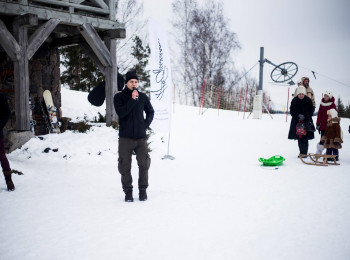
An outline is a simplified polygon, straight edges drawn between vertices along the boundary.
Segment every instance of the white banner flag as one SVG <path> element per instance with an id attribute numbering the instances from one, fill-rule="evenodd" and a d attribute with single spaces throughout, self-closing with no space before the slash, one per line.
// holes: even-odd
<path id="1" fill-rule="evenodd" d="M 151 95 L 151 102 L 155 112 L 152 127 L 156 132 L 168 133 L 170 130 L 171 113 L 172 91 L 172 82 L 170 66 L 170 58 L 167 39 L 165 32 L 159 23 L 151 19 L 149 21 L 149 37 L 151 54 L 150 61 Z"/>

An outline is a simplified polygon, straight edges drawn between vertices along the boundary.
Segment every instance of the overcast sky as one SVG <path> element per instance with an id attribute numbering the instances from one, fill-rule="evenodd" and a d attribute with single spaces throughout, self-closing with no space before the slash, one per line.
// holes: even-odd
<path id="1" fill-rule="evenodd" d="M 242 69 L 243 67 L 247 70 L 253 66 L 259 59 L 260 46 L 265 47 L 265 57 L 276 64 L 292 61 L 299 65 L 299 70 L 293 81 L 298 82 L 302 76 L 309 76 L 311 86 L 315 93 L 318 105 L 325 90 L 331 90 L 336 98 L 340 96 L 345 104 L 350 104 L 350 0 L 228 0 L 223 0 L 225 16 L 229 19 L 232 31 L 236 33 L 243 49 L 236 53 L 234 57 L 237 69 Z M 161 22 L 170 36 L 171 28 L 170 22 L 172 15 L 171 6 L 172 0 L 144 0 L 144 11 L 145 17 L 151 17 Z M 283 107 L 287 100 L 288 86 L 277 86 L 271 83 L 270 73 L 274 67 L 265 62 L 264 71 L 264 90 L 267 90 L 278 108 Z M 249 75 L 258 79 L 259 70 L 257 65 Z M 309 69 L 318 73 L 315 79 Z M 343 82 L 345 86 L 328 78 Z M 290 90 L 294 91 L 295 85 Z M 172 43 L 169 35 L 170 45 Z"/>

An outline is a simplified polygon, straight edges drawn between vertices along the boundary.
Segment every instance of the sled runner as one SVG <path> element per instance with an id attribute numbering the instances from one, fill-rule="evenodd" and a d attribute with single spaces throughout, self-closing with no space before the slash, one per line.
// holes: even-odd
<path id="1" fill-rule="evenodd" d="M 334 165 L 340 165 L 336 160 L 336 155 L 315 154 L 313 154 L 309 153 L 308 156 L 312 161 L 313 162 L 306 162 L 304 159 L 302 154 L 300 155 L 299 156 L 299 157 L 304 164 L 311 165 L 323 166 Z M 319 161 L 320 160 L 322 161 Z"/>

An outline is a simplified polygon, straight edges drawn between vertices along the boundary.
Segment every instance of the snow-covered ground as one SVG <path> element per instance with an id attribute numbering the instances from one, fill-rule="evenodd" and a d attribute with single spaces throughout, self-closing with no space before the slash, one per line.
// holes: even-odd
<path id="1" fill-rule="evenodd" d="M 297 141 L 287 140 L 290 118 L 287 124 L 285 115 L 274 115 L 274 120 L 265 114 L 262 120 L 243 119 L 243 113 L 209 110 L 200 116 L 198 108 L 176 105 L 172 124 L 170 154 L 177 158 L 173 160 L 161 160 L 167 149 L 167 142 L 158 134 L 152 135 L 151 154 L 152 161 L 149 177 L 148 202 L 138 202 L 136 188 L 133 203 L 125 203 L 117 167 L 117 150 L 118 132 L 112 128 L 97 124 L 87 133 L 76 133 L 68 131 L 62 134 L 52 134 L 33 139 L 22 147 L 8 155 L 12 168 L 22 171 L 25 175 L 12 175 L 17 189 L 13 192 L 6 192 L 4 180 L 0 179 L 0 260 L 55 259 L 59 260 L 76 259 L 237 259 L 346 260 L 350 259 L 350 136 L 347 131 L 350 119 L 342 119 L 341 123 L 344 133 L 344 143 L 340 153 L 340 166 L 319 167 L 302 164 L 298 157 Z M 85 93 L 62 89 L 63 114 L 74 119 L 86 116 L 91 119 L 105 109 L 89 106 Z M 281 155 L 287 159 L 279 169 L 261 167 L 258 157 L 268 158 L 274 155 Z M 309 152 L 315 152 L 318 136 L 316 132 L 316 139 L 311 141 Z M 137 165 L 133 157 L 133 177 L 137 181 Z M 48 147 L 59 151 L 42 152 Z"/>

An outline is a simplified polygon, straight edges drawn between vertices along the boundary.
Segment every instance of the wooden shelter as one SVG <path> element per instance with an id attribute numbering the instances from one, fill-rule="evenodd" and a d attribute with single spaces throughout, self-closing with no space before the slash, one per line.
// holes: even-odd
<path id="1" fill-rule="evenodd" d="M 125 38 L 125 26 L 116 21 L 115 4 L 116 0 L 0 0 L 0 45 L 13 63 L 13 67 L 15 106 L 15 113 L 16 117 L 15 130 L 20 131 L 26 131 L 30 130 L 29 83 L 30 78 L 28 65 L 33 56 L 43 44 L 48 44 L 49 48 L 58 48 L 58 47 L 78 44 L 91 58 L 105 77 L 106 87 L 106 121 L 108 126 L 117 119 L 113 106 L 113 97 L 117 90 L 117 74 L 116 43 L 117 39 Z"/>

